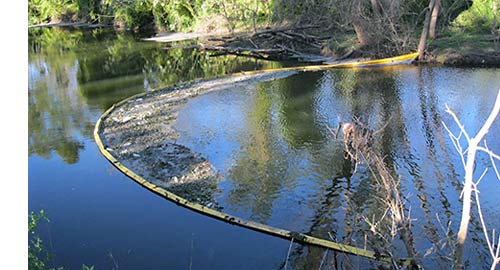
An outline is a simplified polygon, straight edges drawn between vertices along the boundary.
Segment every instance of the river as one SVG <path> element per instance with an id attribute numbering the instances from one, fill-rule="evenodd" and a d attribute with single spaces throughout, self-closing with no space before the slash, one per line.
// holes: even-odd
<path id="1" fill-rule="evenodd" d="M 439 221 L 456 231 L 460 212 L 459 187 L 464 174 L 442 122 L 457 130 L 444 110 L 448 103 L 469 130 L 476 131 L 489 112 L 500 83 L 500 69 L 464 69 L 408 66 L 404 67 L 351 70 L 347 69 L 297 74 L 285 79 L 259 84 L 255 92 L 225 91 L 201 96 L 189 102 L 179 116 L 177 128 L 181 135 L 179 141 L 207 158 L 226 177 L 219 184 L 221 191 L 217 198 L 224 210 L 232 214 L 263 223 L 325 237 L 332 231 L 340 239 L 349 235 L 346 228 L 356 231 L 366 226 L 360 215 L 381 213 L 369 210 L 376 204 L 369 187 L 367 173 L 362 170 L 350 178 L 342 174 L 341 147 L 331 138 L 327 128 L 356 116 L 376 127 L 389 122 L 382 135 L 384 154 L 396 168 L 401 180 L 402 192 L 409 203 L 419 252 L 423 253 L 434 245 L 439 246 L 442 232 Z M 54 254 L 51 265 L 68 269 L 81 269 L 82 264 L 93 265 L 98 269 L 279 269 L 287 265 L 288 269 L 319 269 L 325 250 L 294 244 L 287 259 L 290 242 L 220 222 L 182 208 L 142 188 L 116 170 L 99 152 L 92 137 L 95 122 L 109 106 L 131 95 L 196 78 L 210 78 L 240 71 L 278 67 L 284 64 L 231 57 L 213 57 L 195 50 L 157 43 L 139 42 L 138 36 L 101 29 L 72 31 L 54 28 L 29 30 L 29 72 L 28 205 L 30 211 L 45 210 L 50 221 L 42 223 L 38 231 L 49 251 Z M 500 183 L 493 174 L 488 174 L 480 185 L 482 204 L 490 228 L 500 228 L 498 197 Z M 500 153 L 500 122 L 496 122 L 488 135 L 489 148 Z M 483 253 L 480 229 L 472 225 L 471 246 Z M 479 269 L 487 265 L 487 260 L 470 250 L 470 263 Z M 356 268 L 357 259 L 343 260 L 344 267 Z M 479 167 L 489 165 L 489 160 L 484 157 L 478 160 Z M 331 263 L 334 257 L 331 253 L 324 257 Z M 430 266 L 440 265 L 438 260 L 431 260 Z"/>

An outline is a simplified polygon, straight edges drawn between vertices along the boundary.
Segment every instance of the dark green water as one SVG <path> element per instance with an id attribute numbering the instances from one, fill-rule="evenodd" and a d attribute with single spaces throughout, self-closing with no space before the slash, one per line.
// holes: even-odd
<path id="1" fill-rule="evenodd" d="M 237 89 L 200 96 L 190 102 L 179 116 L 180 141 L 209 159 L 224 176 L 217 199 L 227 212 L 253 220 L 277 226 L 363 246 L 363 232 L 368 227 L 362 216 L 379 217 L 384 210 L 377 202 L 377 193 L 371 189 L 369 173 L 362 166 L 353 177 L 347 177 L 341 145 L 332 140 L 327 128 L 356 116 L 376 127 L 389 122 L 381 137 L 380 147 L 401 177 L 401 189 L 410 207 L 417 251 L 422 254 L 434 245 L 438 245 L 443 232 L 437 218 L 456 233 L 459 219 L 459 186 L 464 176 L 460 162 L 440 121 L 457 130 L 444 110 L 446 102 L 453 108 L 469 130 L 477 131 L 489 111 L 500 84 L 500 69 L 405 68 L 338 70 L 300 74 L 284 79 L 258 85 L 257 91 L 243 92 Z M 29 210 L 45 209 L 51 221 L 38 228 L 48 250 L 56 254 L 51 264 L 69 269 L 81 269 L 82 264 L 95 265 L 97 269 L 283 269 L 290 242 L 225 224 L 189 211 L 150 193 L 122 175 L 100 155 L 92 136 L 95 120 L 112 104 L 131 95 L 163 86 L 198 78 L 208 78 L 241 71 L 280 66 L 241 58 L 221 57 L 214 58 L 191 49 L 164 49 L 164 44 L 138 42 L 135 36 L 102 30 L 80 31 L 65 31 L 58 29 L 37 29 L 29 31 L 29 142 Z M 286 269 L 320 269 L 335 269 L 336 265 L 347 268 L 367 268 L 366 261 L 329 252 L 323 261 L 324 250 L 294 244 Z M 490 228 L 500 228 L 498 197 L 500 183 L 491 173 L 480 184 L 482 203 Z M 488 265 L 476 218 L 471 229 L 468 257 L 473 269 L 480 269 Z M 488 144 L 495 152 L 500 153 L 500 123 L 496 122 L 488 135 Z M 450 265 L 437 257 L 448 252 L 446 248 L 424 260 L 430 268 L 445 268 Z M 486 166 L 490 160 L 483 157 L 478 160 L 478 168 Z M 396 239 L 399 255 L 405 253 Z"/>

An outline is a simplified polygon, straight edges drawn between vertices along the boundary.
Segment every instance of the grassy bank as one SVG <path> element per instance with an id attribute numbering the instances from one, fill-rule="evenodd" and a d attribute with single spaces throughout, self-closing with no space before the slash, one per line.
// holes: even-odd
<path id="1" fill-rule="evenodd" d="M 457 66 L 483 66 L 500 67 L 500 29 L 496 17 L 498 17 L 498 6 L 495 13 L 493 0 L 478 0 L 473 3 L 471 7 L 461 13 L 445 28 L 443 28 L 439 35 L 434 39 L 429 40 L 428 47 L 428 51 L 432 57 L 431 61 L 443 64 Z"/>

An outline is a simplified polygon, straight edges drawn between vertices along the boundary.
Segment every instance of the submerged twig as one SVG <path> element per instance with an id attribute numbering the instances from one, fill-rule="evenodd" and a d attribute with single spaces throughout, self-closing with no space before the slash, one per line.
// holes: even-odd
<path id="1" fill-rule="evenodd" d="M 384 240 L 384 234 L 379 231 L 379 224 L 387 217 L 391 218 L 390 234 L 393 239 L 399 234 L 411 259 L 413 264 L 418 265 L 417 260 L 418 255 L 414 247 L 413 238 L 411 231 L 411 218 L 406 214 L 405 203 L 401 195 L 399 179 L 393 176 L 393 169 L 389 168 L 384 158 L 374 147 L 375 135 L 381 133 L 389 123 L 384 124 L 383 127 L 375 131 L 369 129 L 367 125 L 361 123 L 358 119 L 354 119 L 354 122 L 340 124 L 336 131 L 330 128 L 328 129 L 337 140 L 341 134 L 345 152 L 348 159 L 355 163 L 354 172 L 357 168 L 357 165 L 363 163 L 371 173 L 375 180 L 375 188 L 380 190 L 383 195 L 382 202 L 388 207 L 381 218 L 377 220 L 374 215 L 373 220 L 364 217 L 365 222 L 370 226 L 370 231 Z"/>
<path id="2" fill-rule="evenodd" d="M 285 262 L 284 270 L 288 269 L 287 268 L 287 266 L 289 258 L 291 251 L 291 250 L 293 243 L 294 238 L 292 238 L 290 242 L 289 248 L 287 254 L 287 256 Z"/>

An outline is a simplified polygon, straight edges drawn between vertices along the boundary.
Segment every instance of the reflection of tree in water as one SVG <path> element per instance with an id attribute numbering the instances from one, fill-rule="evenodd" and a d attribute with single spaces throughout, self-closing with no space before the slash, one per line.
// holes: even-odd
<path id="1" fill-rule="evenodd" d="M 324 141 L 325 137 L 321 132 L 321 128 L 319 127 L 315 117 L 315 104 L 314 93 L 318 82 L 322 76 L 322 72 L 310 72 L 306 73 L 301 73 L 279 81 L 280 105 L 279 115 L 282 135 L 289 145 L 294 148 L 300 148 L 310 144 L 318 144 Z"/>
<path id="2" fill-rule="evenodd" d="M 143 68 L 146 63 L 145 58 L 141 55 L 142 51 L 154 50 L 158 48 L 157 44 L 148 44 L 139 43 L 131 36 L 124 33 L 112 33 L 102 30 L 96 33 L 96 40 L 90 40 L 82 46 L 88 46 L 84 53 L 78 53 L 79 68 L 77 76 L 80 94 L 85 97 L 88 104 L 99 107 L 103 111 L 118 101 L 133 95 L 144 91 L 147 83 L 144 78 L 143 72 Z"/>
<path id="3" fill-rule="evenodd" d="M 328 232 L 338 231 L 336 215 L 342 205 L 341 201 L 343 186 L 350 184 L 351 163 L 343 159 L 343 150 L 342 145 L 332 139 L 331 135 L 326 129 L 326 125 L 318 120 L 322 117 L 317 115 L 322 108 L 316 96 L 323 72 L 316 73 L 303 73 L 281 81 L 279 90 L 280 96 L 280 130 L 287 143 L 293 148 L 297 148 L 307 153 L 301 157 L 307 159 L 310 164 L 308 170 L 313 177 L 309 177 L 316 185 L 313 193 L 308 195 L 307 202 L 313 213 L 308 219 L 309 228 L 304 231 L 308 234 L 328 239 Z"/>
<path id="4" fill-rule="evenodd" d="M 281 214 L 272 212 L 275 203 L 296 195 L 295 185 L 297 181 L 311 181 L 315 187 L 310 189 L 301 206 L 308 209 L 307 219 L 302 221 L 300 231 L 312 235 L 328 239 L 330 233 L 341 242 L 358 245 L 352 242 L 354 236 L 360 239 L 360 229 L 356 229 L 361 222 L 356 215 L 369 206 L 380 212 L 380 206 L 367 199 L 370 195 L 370 178 L 362 177 L 352 185 L 350 177 L 351 164 L 343 159 L 343 147 L 333 140 L 317 114 L 319 110 L 315 94 L 318 82 L 321 78 L 321 73 L 301 74 L 266 84 L 258 89 L 249 114 L 247 125 L 251 135 L 242 143 L 244 154 L 237 158 L 234 166 L 228 175 L 234 185 L 229 192 L 227 203 L 233 206 L 238 206 L 240 211 L 250 211 L 249 218 L 265 223 L 270 217 L 279 218 Z M 301 246 L 294 251 L 294 265 L 298 269 L 318 269 L 324 250 L 319 248 L 305 248 Z M 296 171 L 301 169 L 309 173 L 302 175 Z M 295 206 L 285 204 L 278 209 Z M 300 215 L 297 208 L 293 214 Z M 282 224 L 285 228 L 292 225 Z M 298 160 L 294 160 L 294 155 L 297 155 Z M 307 177 L 304 179 L 297 179 L 297 177 Z M 297 150 L 293 153 L 286 152 Z M 285 193 L 291 191 L 291 195 Z"/>
<path id="5" fill-rule="evenodd" d="M 29 153 L 48 158 L 53 149 L 70 164 L 78 161 L 78 152 L 83 149 L 83 143 L 74 135 L 78 132 L 86 138 L 91 138 L 94 117 L 89 109 L 97 107 L 100 113 L 115 103 L 131 95 L 162 85 L 168 85 L 201 77 L 221 75 L 227 73 L 264 67 L 260 62 L 256 63 L 253 59 L 218 57 L 211 57 L 192 49 L 179 49 L 163 50 L 161 44 L 145 42 L 138 42 L 136 38 L 126 33 L 116 33 L 107 29 L 79 30 L 70 30 L 55 28 L 38 28 L 29 30 Z M 271 67 L 275 64 L 265 64 Z"/>
<path id="6" fill-rule="evenodd" d="M 341 121 L 350 121 L 354 118 L 358 118 L 362 122 L 368 123 L 376 114 L 379 104 L 376 102 L 379 98 L 379 89 L 376 88 L 377 85 L 372 85 L 376 80 L 379 73 L 373 70 L 357 69 L 338 69 L 340 70 L 335 70 L 330 73 L 334 81 L 333 98 L 341 100 L 345 106 L 344 115 L 341 115 Z"/>
<path id="7" fill-rule="evenodd" d="M 354 182 L 354 187 L 351 177 L 351 165 L 348 161 L 344 160 L 343 149 L 323 127 L 319 127 L 320 123 L 315 123 L 316 127 L 312 127 L 317 131 L 317 140 L 321 142 L 317 150 L 309 149 L 313 152 L 312 159 L 314 163 L 323 165 L 314 168 L 319 175 L 318 180 L 321 186 L 313 196 L 315 202 L 314 213 L 311 217 L 306 234 L 312 235 L 322 238 L 353 245 L 361 244 L 353 242 L 353 233 L 358 232 L 359 221 L 355 216 L 369 203 L 366 199 L 370 192 L 368 178 L 363 178 L 358 182 Z M 360 102 L 364 100 L 360 95 L 363 91 L 352 91 L 356 86 L 356 77 L 349 71 L 343 74 L 340 70 L 341 79 L 336 78 L 335 89 L 330 90 L 341 94 L 333 99 L 340 99 L 351 107 L 351 114 L 359 117 L 360 112 L 370 113 L 369 109 Z M 296 269 L 318 269 L 322 263 L 338 265 L 337 254 L 330 252 L 330 256 L 323 258 L 326 249 L 300 245 L 294 250 L 292 263 Z M 308 111 L 312 116 L 316 112 L 332 108 L 315 107 L 321 105 L 311 97 L 309 102 Z M 312 117 L 310 122 L 317 122 L 317 117 Z M 327 118 L 335 118 L 337 115 L 328 115 Z M 288 111 L 292 112 L 294 107 L 289 107 Z M 329 106 L 334 106 L 336 102 L 332 102 Z M 329 160 L 329 164 L 325 164 L 325 160 Z M 340 265 L 345 265 L 345 262 L 340 262 Z"/>
<path id="8" fill-rule="evenodd" d="M 419 106 L 425 143 L 425 151 L 419 155 L 423 155 L 431 161 L 435 177 L 437 178 L 437 183 L 425 180 L 427 173 L 422 171 L 422 167 L 427 165 L 423 164 L 419 165 L 416 161 L 419 153 L 412 153 L 412 149 L 408 149 L 408 155 L 403 158 L 406 162 L 409 172 L 412 177 L 414 186 L 417 191 L 416 198 L 420 203 L 425 219 L 422 218 L 423 228 L 425 233 L 423 238 L 428 240 L 433 245 L 439 245 L 440 239 L 441 229 L 439 224 L 437 224 L 436 214 L 431 211 L 431 204 L 436 206 L 436 203 L 432 203 L 434 196 L 427 191 L 436 184 L 437 184 L 437 189 L 441 198 L 442 209 L 437 212 L 445 214 L 447 220 L 444 224 L 449 223 L 451 214 L 450 207 L 443 188 L 443 173 L 440 171 L 445 168 L 447 171 L 450 167 L 446 166 L 440 168 L 442 165 L 438 158 L 435 135 L 436 136 L 443 151 L 440 155 L 448 156 L 444 148 L 443 131 L 441 125 L 441 117 L 438 113 L 437 108 L 437 99 L 433 88 L 430 84 L 428 89 L 424 86 L 422 68 L 418 68 L 418 88 Z M 448 252 L 443 247 L 440 252 Z M 436 262 L 442 264 L 441 260 L 436 260 Z M 453 179 L 453 177 L 447 177 L 447 179 Z M 443 265 L 440 267 L 447 267 Z"/>
<path id="9" fill-rule="evenodd" d="M 306 73 L 291 77 L 280 84 L 280 109 L 281 125 L 280 129 L 285 139 L 292 148 L 301 149 L 308 154 L 301 156 L 313 164 L 309 169 L 314 177 L 309 178 L 315 182 L 316 186 L 307 197 L 307 205 L 313 210 L 308 220 L 308 225 L 302 229 L 306 234 L 328 239 L 330 231 L 336 232 L 341 227 L 338 221 L 338 213 L 342 211 L 342 194 L 346 186 L 350 186 L 351 164 L 343 158 L 343 148 L 338 142 L 334 141 L 325 124 L 321 120 L 320 112 L 324 109 L 317 96 L 319 84 L 324 72 Z M 315 265 L 321 260 L 313 260 L 304 265 Z"/>
<path id="10" fill-rule="evenodd" d="M 207 79 L 243 71 L 263 69 L 279 67 L 279 63 L 259 61 L 254 59 L 241 57 L 225 56 L 212 57 L 210 54 L 194 49 L 169 48 L 168 50 L 143 50 L 141 53 L 145 60 L 144 70 L 145 78 L 153 88 L 201 78 Z"/>
<path id="11" fill-rule="evenodd" d="M 146 90 L 150 90 L 200 78 L 209 78 L 246 70 L 260 69 L 266 67 L 276 66 L 271 63 L 261 64 L 264 62 L 246 58 L 224 57 L 214 57 L 193 48 L 182 48 L 183 42 L 179 43 L 173 48 L 166 49 L 164 45 L 153 42 L 138 42 L 134 37 L 122 33 L 109 35 L 107 39 L 102 37 L 106 33 L 99 33 L 99 43 L 104 49 L 96 49 L 91 53 L 79 54 L 80 68 L 78 74 L 78 81 L 80 85 L 80 92 L 87 98 L 89 103 L 98 104 L 104 111 L 116 101 Z"/>
<path id="12" fill-rule="evenodd" d="M 393 73 L 383 71 L 369 73 L 365 71 L 345 71 L 359 73 L 354 76 L 341 76 L 336 86 L 345 89 L 336 89 L 336 94 L 341 96 L 347 104 L 351 104 L 350 113 L 365 122 L 369 121 L 370 127 L 375 128 L 388 124 L 378 138 L 379 142 L 374 144 L 385 158 L 386 165 L 394 175 L 404 175 L 399 192 L 403 195 L 415 187 L 417 195 L 406 199 L 413 201 L 412 216 L 419 211 L 423 212 L 423 217 L 418 213 L 416 218 L 420 221 L 421 226 L 412 229 L 419 233 L 408 243 L 403 244 L 397 237 L 387 249 L 401 246 L 407 249 L 416 249 L 423 254 L 429 246 L 437 246 L 443 243 L 440 239 L 445 238 L 436 218 L 436 213 L 445 213 L 448 221 L 452 212 L 446 194 L 456 177 L 449 158 L 439 159 L 448 156 L 443 138 L 443 131 L 441 125 L 441 118 L 437 109 L 437 98 L 432 88 L 425 92 L 421 81 L 419 88 L 420 107 L 422 115 L 422 128 L 423 138 L 412 138 L 410 143 L 409 133 L 408 121 L 403 112 L 401 95 Z M 352 240 L 360 240 L 368 228 L 366 222 L 360 219 L 360 215 L 381 217 L 385 206 L 376 198 L 384 194 L 377 194 L 377 190 L 372 188 L 372 177 L 361 168 L 358 174 L 366 174 L 370 177 L 362 177 L 358 185 L 355 180 L 351 188 L 345 187 L 345 199 L 344 239 L 340 238 L 335 225 L 325 224 L 326 218 L 318 211 L 317 220 L 310 229 L 310 235 L 325 228 L 332 229 L 331 234 L 342 242 L 356 245 Z M 304 269 L 318 269 L 319 265 L 315 262 L 323 261 L 324 250 L 313 247 L 298 246 L 292 257 L 297 268 Z M 326 259 L 330 258 L 329 263 L 338 265 L 339 259 L 330 252 Z M 418 165 L 419 156 L 430 160 L 430 164 Z M 404 248 L 397 251 L 395 256 L 407 256 Z M 438 196 L 433 196 L 433 190 L 437 187 Z M 420 208 L 416 208 L 415 202 L 420 202 Z M 342 262 L 350 263 L 352 258 Z M 444 179 L 452 180 L 447 184 Z M 438 253 L 445 256 L 450 253 Z M 360 80 L 352 80 L 359 76 Z M 328 202 L 328 197 L 323 200 Z M 415 129 L 409 131 L 415 133 Z"/>
<path id="13" fill-rule="evenodd" d="M 404 128 L 404 123 L 401 119 L 400 110 L 400 102 L 397 98 L 397 89 L 393 72 L 383 70 L 361 69 L 359 70 L 342 70 L 332 74 L 336 77 L 335 94 L 335 98 L 340 98 L 348 106 L 346 112 L 347 116 L 342 117 L 348 121 L 353 118 L 359 119 L 361 123 L 366 123 L 370 129 L 375 130 L 389 123 L 384 129 L 380 139 L 375 142 L 374 147 L 381 147 L 383 153 L 389 160 L 394 155 L 393 152 L 397 150 L 392 146 L 403 143 L 393 141 L 404 137 L 399 134 Z M 368 216 L 383 214 L 380 204 L 376 203 L 378 195 L 372 188 L 372 181 L 370 173 L 366 168 L 361 167 L 357 173 L 364 188 L 360 190 L 363 195 L 360 200 L 356 195 L 359 187 L 353 190 L 352 202 L 356 204 L 357 211 L 367 211 Z"/>
<path id="14" fill-rule="evenodd" d="M 64 161 L 70 164 L 77 163 L 79 159 L 79 153 L 84 147 L 84 143 L 76 137 L 77 132 L 87 138 L 92 138 L 93 123 L 86 104 L 78 93 L 78 86 L 76 78 L 78 71 L 78 57 L 76 51 L 84 38 L 82 31 L 68 31 L 56 28 L 52 29 L 41 28 L 29 30 L 29 75 L 28 98 L 28 143 L 29 155 L 35 154 L 45 158 L 50 158 L 52 150 L 56 152 Z"/>
<path id="15" fill-rule="evenodd" d="M 108 31 L 98 29 L 90 31 L 70 30 L 55 28 L 42 28 L 29 30 L 29 95 L 28 99 L 29 107 L 29 151 L 30 155 L 34 153 L 49 159 L 51 151 L 54 151 L 68 163 L 77 163 L 79 158 L 79 151 L 83 149 L 83 142 L 78 137 L 78 133 L 87 139 L 92 139 L 93 123 L 95 118 L 89 110 L 89 99 L 85 94 L 86 86 L 82 78 L 114 75 L 115 70 L 121 70 L 114 65 L 106 71 L 102 67 L 109 58 L 102 55 L 106 45 L 116 39 L 117 47 L 123 47 L 122 43 L 130 41 L 127 46 L 133 46 L 130 40 L 117 39 L 115 35 L 110 35 Z M 98 100 L 110 105 L 126 96 L 109 95 L 109 92 L 103 91 L 95 95 L 100 98 Z M 93 57 L 102 59 L 96 65 L 90 65 L 86 60 Z M 106 90 L 106 85 L 94 84 L 94 89 Z M 123 85 L 117 85 L 113 82 L 109 86 L 115 90 Z"/>
<path id="16" fill-rule="evenodd" d="M 29 68 L 30 76 L 28 95 L 28 139 L 29 155 L 36 154 L 43 157 L 48 158 L 53 150 L 68 163 L 76 163 L 79 158 L 79 151 L 83 149 L 83 143 L 74 137 L 74 131 L 80 131 L 84 136 L 91 137 L 92 129 L 92 124 L 85 113 L 86 109 L 80 97 L 76 93 L 76 83 L 72 79 L 76 75 L 77 65 L 73 54 L 61 52 L 51 54 L 50 60 L 40 56 L 30 54 Z"/>
<path id="17" fill-rule="evenodd" d="M 436 83 L 435 75 L 432 69 L 418 68 L 417 81 L 422 138 L 419 143 L 424 144 L 420 149 L 426 149 L 414 154 L 413 160 L 418 160 L 418 154 L 423 162 L 418 164 L 411 160 L 407 160 L 407 164 L 414 164 L 415 173 L 410 172 L 412 176 L 414 185 L 417 192 L 416 198 L 420 203 L 425 218 L 421 218 L 424 232 L 423 239 L 427 239 L 430 245 L 441 248 L 435 248 L 435 252 L 441 256 L 449 256 L 452 247 L 442 245 L 442 240 L 447 236 L 441 228 L 442 224 L 458 224 L 459 209 L 453 209 L 450 200 L 460 197 L 461 191 L 461 186 L 456 169 L 453 164 L 453 155 L 450 155 L 446 142 L 446 132 L 442 125 L 443 118 L 438 109 L 439 102 L 435 87 Z M 473 240 L 480 243 L 468 246 L 471 257 L 480 262 L 487 261 L 487 251 L 483 249 L 485 245 L 480 234 L 481 229 L 471 230 Z M 476 228 L 480 228 L 478 220 L 472 217 L 471 222 Z M 442 269 L 448 266 L 441 260 L 436 259 L 434 263 L 440 264 Z M 454 196 L 450 197 L 450 191 L 454 191 Z"/>
<path id="18" fill-rule="evenodd" d="M 324 136 L 317 126 L 314 108 L 314 87 L 310 87 L 322 76 L 314 74 L 312 80 L 309 74 L 299 74 L 288 78 L 259 85 L 255 95 L 254 102 L 249 110 L 247 126 L 250 134 L 243 143 L 243 155 L 239 156 L 229 174 L 235 186 L 230 192 L 227 203 L 236 206 L 251 212 L 250 217 L 262 222 L 267 220 L 271 216 L 275 200 L 280 199 L 280 209 L 297 206 L 292 203 L 296 198 L 294 187 L 296 182 L 310 179 L 318 185 L 320 190 L 324 190 L 331 185 L 318 179 L 330 179 L 339 173 L 339 166 L 332 166 L 332 160 L 340 160 L 333 157 L 339 152 L 338 145 L 332 144 L 318 147 L 320 141 L 324 141 Z M 319 194 L 313 194 L 300 203 L 309 208 L 316 209 L 313 202 L 317 198 L 321 198 Z M 307 170 L 308 162 L 318 164 L 311 169 L 316 173 L 304 175 Z M 306 156 L 291 152 L 295 150 L 307 152 Z M 282 202 L 287 196 L 291 196 L 290 201 Z"/>
<path id="19" fill-rule="evenodd" d="M 254 101 L 250 108 L 247 117 L 247 127 L 249 135 L 242 143 L 245 150 L 245 154 L 238 157 L 233 168 L 232 168 L 227 176 L 233 180 L 235 187 L 230 191 L 227 201 L 229 205 L 237 206 L 244 211 L 249 211 L 250 218 L 260 222 L 264 222 L 271 216 L 274 202 L 278 198 L 279 194 L 277 191 L 287 185 L 288 179 L 285 177 L 288 166 L 286 159 L 275 144 L 278 140 L 272 132 L 272 128 L 271 113 L 273 101 L 272 93 L 267 88 L 269 84 L 262 84 L 257 86 Z"/>
<path id="20" fill-rule="evenodd" d="M 387 156 L 387 166 L 395 169 L 394 156 L 398 154 L 397 146 L 407 141 L 405 134 L 405 125 L 401 112 L 401 103 L 393 72 L 366 70 L 339 70 L 332 73 L 335 81 L 334 90 L 334 99 L 340 99 L 342 103 L 346 105 L 347 109 L 342 117 L 345 121 L 354 116 L 366 123 L 370 123 L 371 128 L 379 127 L 390 121 L 389 125 L 382 134 L 378 146 L 382 148 L 383 155 Z M 356 246 L 364 245 L 364 237 L 368 229 L 366 223 L 361 219 L 362 215 L 369 217 L 375 216 L 382 217 L 385 207 L 378 198 L 382 196 L 373 187 L 373 180 L 369 172 L 365 168 L 361 167 L 353 179 L 346 177 L 347 182 L 343 185 L 339 185 L 338 179 L 334 179 L 333 183 L 326 193 L 317 195 L 324 198 L 319 200 L 321 207 L 318 206 L 309 230 L 308 234 L 316 235 L 327 238 L 334 237 L 333 240 Z M 299 246 L 295 251 L 294 265 L 302 269 L 318 269 L 326 250 L 313 247 Z M 329 256 L 325 259 L 331 264 L 352 266 L 353 262 L 349 256 L 340 256 L 331 252 Z M 337 209 L 344 209 L 336 217 L 328 214 L 328 206 Z"/>

